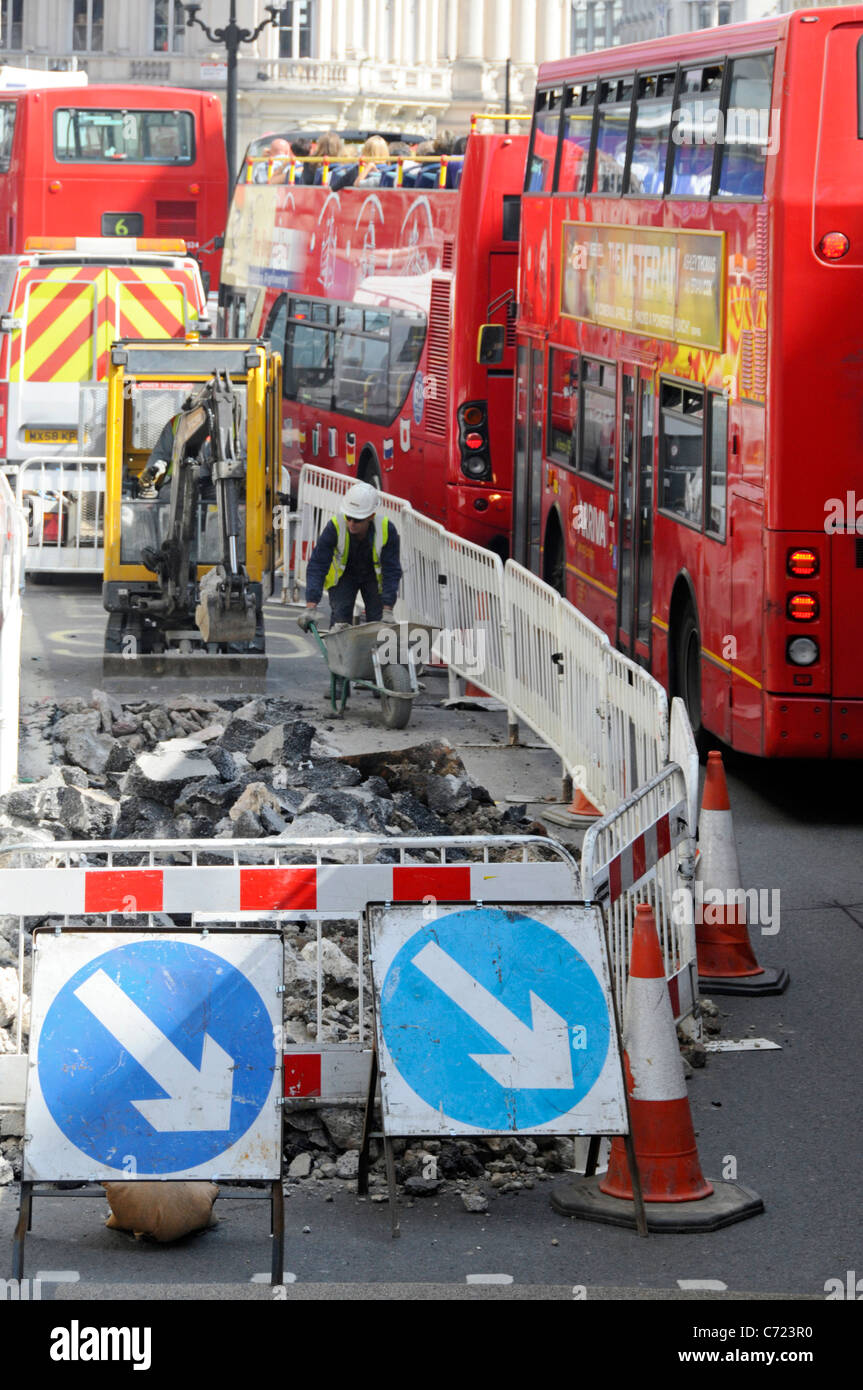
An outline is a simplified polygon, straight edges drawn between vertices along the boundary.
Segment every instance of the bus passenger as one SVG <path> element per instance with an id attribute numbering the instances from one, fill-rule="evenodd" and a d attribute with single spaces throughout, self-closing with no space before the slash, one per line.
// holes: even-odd
<path id="1" fill-rule="evenodd" d="M 361 150 L 359 176 L 358 183 L 364 187 L 379 186 L 381 182 L 382 170 L 380 163 L 389 159 L 389 149 L 385 140 L 380 135 L 371 135 L 364 143 Z"/>

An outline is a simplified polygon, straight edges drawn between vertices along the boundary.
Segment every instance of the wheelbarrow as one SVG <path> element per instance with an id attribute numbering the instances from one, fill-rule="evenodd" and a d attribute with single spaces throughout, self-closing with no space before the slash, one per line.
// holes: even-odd
<path id="1" fill-rule="evenodd" d="M 352 684 L 380 695 L 382 721 L 387 728 L 400 729 L 408 725 L 413 701 L 419 690 L 417 675 L 417 647 L 423 643 L 429 650 L 438 629 L 423 624 L 376 621 L 321 632 L 313 621 L 308 628 L 320 646 L 330 672 L 330 700 L 334 716 L 343 717 Z M 388 633 L 402 661 L 389 660 L 388 642 L 382 639 Z"/>

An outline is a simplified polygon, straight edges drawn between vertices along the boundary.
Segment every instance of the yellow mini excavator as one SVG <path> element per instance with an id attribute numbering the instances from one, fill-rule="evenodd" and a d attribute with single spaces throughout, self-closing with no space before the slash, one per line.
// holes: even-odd
<path id="1" fill-rule="evenodd" d="M 104 665 L 106 675 L 158 674 L 256 676 L 266 671 L 262 605 L 272 592 L 275 558 L 274 511 L 280 466 L 281 359 L 262 342 L 229 340 L 185 343 L 126 340 L 113 344 L 108 376 L 104 605 L 108 613 Z"/>

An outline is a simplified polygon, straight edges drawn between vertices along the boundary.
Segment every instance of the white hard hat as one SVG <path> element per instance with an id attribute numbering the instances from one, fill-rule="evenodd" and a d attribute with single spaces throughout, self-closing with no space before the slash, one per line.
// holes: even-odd
<path id="1" fill-rule="evenodd" d="M 345 517 L 357 520 L 364 520 L 374 515 L 380 499 L 380 494 L 377 488 L 368 483 L 358 481 L 351 486 L 345 497 L 342 510 Z"/>

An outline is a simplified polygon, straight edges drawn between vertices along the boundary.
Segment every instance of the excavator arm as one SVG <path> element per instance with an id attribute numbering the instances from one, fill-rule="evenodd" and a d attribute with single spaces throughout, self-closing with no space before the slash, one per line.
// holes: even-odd
<path id="1" fill-rule="evenodd" d="M 256 631 L 256 605 L 245 568 L 240 561 L 240 497 L 246 474 L 246 461 L 236 450 L 239 405 L 227 372 L 215 374 L 191 396 L 184 407 L 175 432 L 169 471 L 171 488 L 168 533 L 160 548 L 143 550 L 144 565 L 158 576 L 160 595 L 146 602 L 147 611 L 168 616 L 195 608 L 195 621 L 205 643 L 221 644 L 251 641 Z M 195 548 L 203 487 L 213 488 L 219 524 L 219 559 L 197 586 Z"/>

